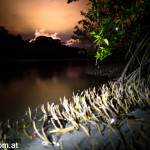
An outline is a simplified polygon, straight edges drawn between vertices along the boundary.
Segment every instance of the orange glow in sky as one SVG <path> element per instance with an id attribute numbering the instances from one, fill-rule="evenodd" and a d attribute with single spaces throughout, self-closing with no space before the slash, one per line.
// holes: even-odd
<path id="1" fill-rule="evenodd" d="M 40 28 L 42 29 L 36 29 L 35 34 L 34 32 L 35 38 L 30 40 L 30 42 L 31 42 L 35 41 L 37 37 L 41 36 L 52 37 L 54 39 L 60 39 L 61 40 L 57 35 L 56 31 L 54 34 L 50 34 L 47 32 L 46 32 L 44 28 Z"/>
<path id="2" fill-rule="evenodd" d="M 79 20 L 83 18 L 84 17 L 80 15 L 80 11 L 82 10 L 86 10 L 87 9 L 87 5 L 86 5 L 88 0 L 81 0 L 78 2 L 74 2 L 70 4 L 67 4 L 67 0 L 1 0 L 0 3 L 0 26 L 4 26 L 11 32 L 17 33 L 20 34 L 27 34 L 34 33 L 36 29 L 44 28 L 44 29 L 50 33 L 67 34 L 72 34 L 73 29 Z"/>
<path id="3" fill-rule="evenodd" d="M 61 40 L 60 36 L 59 38 L 56 32 L 54 34 L 50 34 L 47 32 L 46 32 L 44 28 L 40 28 L 42 29 L 36 29 L 35 34 L 34 32 L 35 37 L 28 42 L 34 42 L 35 41 L 37 37 L 41 36 L 52 37 L 53 39 L 57 39 Z M 79 43 L 81 41 L 78 39 L 74 40 L 74 39 L 71 38 L 71 39 L 65 41 L 65 45 L 70 46 L 75 43 Z"/>

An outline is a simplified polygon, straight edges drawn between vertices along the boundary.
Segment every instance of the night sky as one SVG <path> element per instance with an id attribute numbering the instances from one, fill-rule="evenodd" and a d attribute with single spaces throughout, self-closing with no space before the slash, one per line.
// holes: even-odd
<path id="1" fill-rule="evenodd" d="M 34 38 L 34 34 L 36 30 L 43 28 L 46 32 L 50 34 L 54 34 L 57 33 L 57 35 L 62 41 L 67 40 L 68 40 L 73 33 L 74 27 L 77 23 L 77 22 L 84 17 L 80 15 L 80 10 L 84 10 L 86 11 L 88 6 L 86 5 L 88 1 L 89 0 L 81 0 L 78 2 L 74 2 L 70 4 L 67 4 L 67 0 L 0 0 L 0 26 L 5 26 L 8 31 L 13 34 L 20 34 L 23 38 L 24 39 L 30 39 Z"/>

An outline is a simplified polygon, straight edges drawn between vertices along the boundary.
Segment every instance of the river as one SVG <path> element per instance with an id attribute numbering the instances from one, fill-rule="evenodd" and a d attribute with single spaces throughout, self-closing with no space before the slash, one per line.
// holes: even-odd
<path id="1" fill-rule="evenodd" d="M 0 107 L 1 105 L 0 114 L 0 121 L 10 119 L 16 120 L 22 116 L 24 116 L 25 112 L 29 105 L 33 111 L 38 105 L 45 104 L 49 102 L 59 103 L 60 97 L 63 98 L 64 96 L 69 99 L 71 99 L 74 90 L 75 94 L 76 93 L 88 88 L 101 85 L 102 83 L 106 83 L 108 79 L 106 78 L 102 78 L 90 76 L 86 74 L 87 70 L 93 65 L 94 67 L 94 62 L 87 60 L 42 60 L 44 61 L 34 60 L 30 61 L 24 60 L 19 61 L 1 61 L 0 68 L 1 66 L 0 73 Z"/>

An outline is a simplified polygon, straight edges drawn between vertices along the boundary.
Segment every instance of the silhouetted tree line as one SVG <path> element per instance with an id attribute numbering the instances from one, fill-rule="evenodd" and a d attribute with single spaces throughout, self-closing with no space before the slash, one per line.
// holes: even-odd
<path id="1" fill-rule="evenodd" d="M 52 39 L 51 37 L 39 36 L 34 42 L 30 42 L 27 40 L 22 40 L 22 39 L 21 35 L 17 35 L 9 34 L 8 30 L 5 27 L 1 26 L 0 27 L 0 59 L 71 59 L 86 58 L 86 50 L 75 47 L 71 47 L 64 45 L 62 45 L 60 40 L 58 39 Z"/>

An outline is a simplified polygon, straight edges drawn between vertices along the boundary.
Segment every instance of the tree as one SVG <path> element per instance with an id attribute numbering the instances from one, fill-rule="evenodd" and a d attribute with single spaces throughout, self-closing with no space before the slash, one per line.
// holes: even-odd
<path id="1" fill-rule="evenodd" d="M 96 60 L 96 64 L 97 64 L 97 60 L 101 61 L 109 55 L 110 55 L 112 50 L 119 48 L 126 53 L 128 48 L 124 49 L 123 48 L 126 43 L 130 46 L 131 43 L 133 43 L 134 39 L 138 39 L 143 31 L 143 29 L 142 31 L 143 26 L 142 22 L 146 15 L 149 16 L 147 11 L 145 10 L 149 10 L 150 6 L 150 2 L 147 0 L 113 0 L 115 1 L 109 0 L 89 0 L 88 6 L 89 4 L 91 8 L 89 8 L 87 13 L 81 11 L 81 15 L 84 16 L 85 19 L 78 21 L 78 25 L 75 26 L 74 34 L 71 38 L 83 40 L 88 40 L 89 42 L 94 41 L 95 45 L 95 48 L 93 52 L 95 53 Z M 75 1 L 79 1 L 77 0 L 68 0 L 68 3 Z M 123 45 L 123 47 L 120 46 Z M 92 34 L 93 36 L 90 35 Z"/>
<path id="2" fill-rule="evenodd" d="M 0 34 L 8 34 L 8 30 L 3 26 L 0 26 Z"/>
<path id="3" fill-rule="evenodd" d="M 68 3 L 70 3 L 74 1 L 77 2 L 75 1 L 80 1 L 78 0 L 68 0 L 67 4 Z"/>

